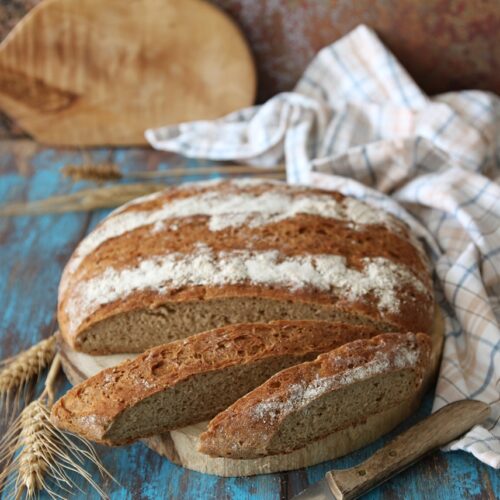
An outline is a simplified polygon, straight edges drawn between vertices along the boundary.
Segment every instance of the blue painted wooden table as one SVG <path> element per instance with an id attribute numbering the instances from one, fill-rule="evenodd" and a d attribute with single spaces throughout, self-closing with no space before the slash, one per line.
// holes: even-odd
<path id="1" fill-rule="evenodd" d="M 77 243 L 108 211 L 101 210 L 90 213 L 73 213 L 32 217 L 16 217 L 0 219 L 0 358 L 11 355 L 50 335 L 57 327 L 55 314 L 58 282 L 63 267 Z M 225 479 L 189 471 L 175 465 L 139 444 L 122 448 L 97 447 L 100 457 L 119 484 L 100 478 L 96 469 L 89 466 L 91 472 L 113 499 L 150 499 L 167 498 L 191 500 L 208 499 L 288 499 L 311 483 L 320 480 L 328 469 L 353 466 L 369 456 L 389 439 L 390 435 L 363 449 L 344 458 L 293 472 L 244 478 Z M 442 453 L 436 452 L 365 497 L 373 500 L 382 498 L 447 499 L 476 498 L 492 499 L 500 497 L 500 474 L 463 452 Z M 0 140 L 0 202 L 41 199 L 51 195 L 70 192 L 90 186 L 82 182 L 75 184 L 59 175 L 59 171 L 64 164 L 82 162 L 82 155 L 77 151 L 44 148 L 28 140 Z M 184 160 L 175 156 L 143 149 L 99 149 L 91 152 L 94 161 L 115 161 L 123 170 L 164 169 L 177 165 L 196 166 L 195 162 Z M 393 435 L 430 412 L 432 397 L 429 393 L 417 415 L 396 430 Z M 85 484 L 79 483 L 85 492 L 74 496 L 80 499 L 97 497 Z M 68 383 L 61 380 L 60 392 L 68 388 Z M 195 180 L 195 175 L 181 180 Z"/>

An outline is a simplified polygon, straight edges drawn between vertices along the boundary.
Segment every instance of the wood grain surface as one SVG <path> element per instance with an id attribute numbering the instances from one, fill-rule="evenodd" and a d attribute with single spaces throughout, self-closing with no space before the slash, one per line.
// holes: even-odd
<path id="1" fill-rule="evenodd" d="M 77 243 L 107 212 L 103 210 L 89 214 L 81 213 L 0 219 L 0 357 L 11 355 L 52 333 L 56 327 L 55 313 L 57 286 L 63 266 Z M 105 479 L 100 482 L 113 499 L 152 499 L 167 498 L 187 500 L 216 499 L 258 500 L 289 499 L 308 485 L 321 479 L 328 470 L 353 466 L 366 459 L 397 433 L 430 412 L 432 398 L 429 393 L 418 413 L 388 436 L 344 458 L 292 472 L 243 478 L 220 478 L 189 471 L 173 464 L 140 444 L 122 448 L 98 447 L 98 451 L 107 468 L 114 474 L 119 484 Z M 500 497 L 500 478 L 498 472 L 482 464 L 469 454 L 462 452 L 436 452 L 368 495 L 368 500 L 391 499 L 492 499 Z M 38 199 L 54 194 L 65 193 L 90 186 L 84 182 L 73 184 L 57 174 L 65 163 L 79 163 L 85 159 L 76 151 L 40 147 L 32 141 L 0 141 L 0 202 Z M 138 149 L 95 149 L 90 152 L 95 161 L 115 161 L 125 170 L 165 168 L 186 164 L 191 166 L 196 164 L 164 153 Z M 95 498 L 81 482 L 85 492 L 74 498 Z M 70 387 L 61 381 L 60 393 Z M 98 472 L 93 468 L 89 471 L 98 479 Z M 183 180 L 196 180 L 193 175 Z"/>
<path id="2" fill-rule="evenodd" d="M 362 22 L 375 29 L 382 39 L 426 92 L 433 94 L 451 90 L 476 88 L 500 92 L 500 73 L 496 70 L 500 63 L 500 9 L 498 0 L 374 0 L 359 0 L 352 2 L 337 0 L 215 0 L 211 2 L 223 8 L 241 27 L 254 52 L 258 70 L 258 98 L 260 102 L 280 91 L 291 89 L 317 50 L 337 39 Z M 0 3 L 0 41 L 30 8 L 41 0 L 5 0 Z M 4 122 L 3 129 L 19 133 L 14 126 Z"/>
<path id="3" fill-rule="evenodd" d="M 83 146 L 145 144 L 144 131 L 148 128 L 194 120 L 214 119 L 253 104 L 255 96 L 255 69 L 251 53 L 239 29 L 225 13 L 204 0 L 136 0 L 125 3 L 121 0 L 46 0 L 28 13 L 14 28 L 0 46 L 0 108 L 38 141 L 51 144 Z"/>

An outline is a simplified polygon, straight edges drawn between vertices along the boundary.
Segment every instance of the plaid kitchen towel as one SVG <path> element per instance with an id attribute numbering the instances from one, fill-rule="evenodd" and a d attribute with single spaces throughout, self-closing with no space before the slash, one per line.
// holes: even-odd
<path id="1" fill-rule="evenodd" d="M 334 189 L 380 206 L 404 219 L 426 243 L 435 265 L 436 293 L 445 318 L 446 334 L 442 364 L 435 394 L 434 410 L 457 399 L 475 398 L 492 404 L 492 417 L 482 426 L 477 426 L 465 436 L 447 447 L 452 450 L 460 449 L 470 452 L 480 460 L 496 468 L 500 468 L 500 326 L 500 99 L 492 94 L 476 91 L 449 93 L 430 98 L 422 92 L 404 69 L 369 28 L 360 26 L 342 39 L 320 51 L 292 92 L 279 94 L 262 105 L 241 110 L 219 120 L 187 123 L 146 131 L 146 137 L 155 148 L 181 153 L 186 156 L 219 160 L 237 160 L 257 165 L 270 166 L 286 160 L 288 182 L 307 184 Z"/>

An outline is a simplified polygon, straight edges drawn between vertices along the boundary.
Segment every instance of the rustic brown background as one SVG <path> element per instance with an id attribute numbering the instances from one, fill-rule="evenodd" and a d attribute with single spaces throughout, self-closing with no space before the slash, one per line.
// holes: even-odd
<path id="1" fill-rule="evenodd" d="M 238 22 L 250 43 L 255 56 L 259 75 L 258 101 L 263 101 L 277 92 L 291 89 L 314 55 L 319 49 L 337 39 L 360 23 L 364 23 L 376 30 L 382 39 L 422 87 L 430 94 L 451 90 L 470 88 L 492 90 L 500 94 L 500 0 L 247 0 L 214 0 Z M 3 0 L 0 4 L 0 38 L 4 37 L 20 18 L 41 0 Z M 20 135 L 20 131 L 3 116 L 0 120 L 0 137 Z"/>

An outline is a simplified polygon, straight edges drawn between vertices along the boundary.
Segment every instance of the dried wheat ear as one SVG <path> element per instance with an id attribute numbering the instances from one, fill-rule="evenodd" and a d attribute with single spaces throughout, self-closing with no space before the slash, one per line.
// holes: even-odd
<path id="1" fill-rule="evenodd" d="M 6 362 L 6 367 L 2 372 L 3 387 L 9 392 L 20 383 L 25 383 L 29 376 L 36 374 L 52 360 L 51 367 L 46 379 L 44 391 L 38 398 L 27 405 L 9 427 L 0 442 L 0 496 L 4 494 L 6 498 L 20 498 L 24 492 L 27 499 L 37 497 L 42 489 L 53 499 L 65 499 L 77 489 L 81 492 L 71 475 L 76 473 L 89 483 L 101 498 L 109 498 L 84 467 L 86 461 L 94 465 L 100 473 L 113 479 L 103 466 L 91 445 L 87 440 L 67 434 L 57 429 L 50 421 L 50 409 L 53 405 L 55 380 L 60 370 L 60 356 L 55 354 L 55 335 Z"/>
<path id="2" fill-rule="evenodd" d="M 9 415 L 14 413 L 18 410 L 21 403 L 26 400 L 30 389 L 32 389 L 31 382 L 36 381 L 45 368 L 47 368 L 54 358 L 56 347 L 56 337 L 54 335 L 46 339 L 41 341 L 27 350 L 22 352 L 16 356 L 6 359 L 0 363 L 1 368 L 0 375 L 0 415 L 6 419 Z"/>

